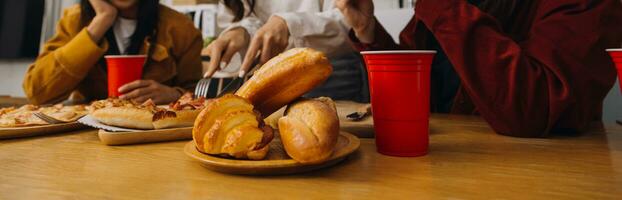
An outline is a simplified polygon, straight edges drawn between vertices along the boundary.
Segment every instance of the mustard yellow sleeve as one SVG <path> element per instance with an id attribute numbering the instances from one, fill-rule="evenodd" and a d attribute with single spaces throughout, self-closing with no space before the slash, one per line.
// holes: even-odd
<path id="1" fill-rule="evenodd" d="M 186 32 L 187 33 L 186 37 L 180 37 L 186 41 L 181 41 L 177 40 L 186 47 L 178 57 L 177 61 L 178 72 L 175 83 L 175 86 L 179 87 L 187 91 L 193 91 L 196 84 L 202 77 L 202 71 L 201 58 L 200 54 L 202 49 L 203 43 L 202 36 L 200 32 L 195 28 L 191 25 L 191 29 Z"/>
<path id="2" fill-rule="evenodd" d="M 68 97 L 69 95 L 84 78 L 106 51 L 107 47 L 101 47 L 92 40 L 85 28 L 79 30 L 79 13 L 74 12 L 69 14 L 66 10 L 56 29 L 57 33 L 45 44 L 42 52 L 36 60 L 29 68 L 23 82 L 23 89 L 30 102 L 34 104 L 43 104 L 60 102 Z"/>

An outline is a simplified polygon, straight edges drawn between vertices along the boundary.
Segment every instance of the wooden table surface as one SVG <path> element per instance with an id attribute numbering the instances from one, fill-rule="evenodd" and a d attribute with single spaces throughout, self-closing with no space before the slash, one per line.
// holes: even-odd
<path id="1" fill-rule="evenodd" d="M 622 199 L 622 132 L 618 129 L 607 132 L 595 132 L 573 137 L 555 137 L 548 139 L 526 139 L 506 137 L 495 134 L 480 118 L 463 116 L 433 115 L 431 119 L 430 154 L 424 157 L 412 158 L 389 157 L 376 153 L 373 139 L 362 139 L 361 149 L 347 160 L 331 168 L 299 175 L 256 177 L 230 175 L 209 171 L 185 155 L 181 149 L 187 141 L 129 146 L 112 147 L 100 144 L 95 130 L 89 130 L 31 138 L 0 140 L 0 199 L 204 199 L 398 199 L 426 199 L 433 198 L 486 199 L 493 198 L 516 199 Z"/>

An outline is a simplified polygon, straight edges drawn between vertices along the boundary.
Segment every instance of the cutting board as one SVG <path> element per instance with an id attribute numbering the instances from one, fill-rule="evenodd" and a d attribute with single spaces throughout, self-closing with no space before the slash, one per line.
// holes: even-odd
<path id="1" fill-rule="evenodd" d="M 360 121 L 351 121 L 346 118 L 346 116 L 352 113 L 357 111 L 361 107 L 363 107 L 368 104 L 357 103 L 350 101 L 336 101 L 337 110 L 340 122 L 340 126 L 341 130 L 351 133 L 360 138 L 374 138 L 373 121 L 371 115 L 366 117 Z M 282 108 L 270 116 L 265 119 L 265 122 L 273 127 L 277 128 L 277 122 L 279 118 L 283 116 L 285 108 Z"/>
<path id="2" fill-rule="evenodd" d="M 185 153 L 192 158 L 208 169 L 224 173 L 248 175 L 277 175 L 301 173 L 328 167 L 336 164 L 343 160 L 349 155 L 355 152 L 360 147 L 360 140 L 355 136 L 349 133 L 342 131 L 339 136 L 337 144 L 331 158 L 322 163 L 316 164 L 305 164 L 299 163 L 289 157 L 283 147 L 279 137 L 276 137 L 270 144 L 270 149 L 264 160 L 242 160 L 220 157 L 199 152 L 196 148 L 194 142 L 187 143 L 184 149 Z"/>
<path id="3" fill-rule="evenodd" d="M 340 121 L 341 130 L 343 130 L 352 133 L 361 138 L 374 138 L 373 119 L 371 115 L 364 118 L 360 121 L 352 121 L 347 119 L 346 116 L 357 111 L 361 107 L 368 105 L 369 104 L 365 104 L 348 101 L 336 101 L 336 104 Z"/>
<path id="4" fill-rule="evenodd" d="M 150 130 L 130 132 L 111 132 L 104 130 L 100 129 L 98 133 L 99 138 L 102 143 L 108 145 L 123 145 L 136 144 L 149 143 L 171 141 L 183 140 L 187 140 L 192 139 L 192 127 L 186 127 L 182 128 L 177 128 L 157 130 Z"/>

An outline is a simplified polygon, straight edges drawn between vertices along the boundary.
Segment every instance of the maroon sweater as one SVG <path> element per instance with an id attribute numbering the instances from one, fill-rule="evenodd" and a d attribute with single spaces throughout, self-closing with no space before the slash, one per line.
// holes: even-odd
<path id="1" fill-rule="evenodd" d="M 455 96 L 451 113 L 462 114 L 471 114 L 478 113 L 500 134 L 522 137 L 542 137 L 551 132 L 578 132 L 586 130 L 593 121 L 601 121 L 603 100 L 615 82 L 616 70 L 611 60 L 605 52 L 606 48 L 619 47 L 622 43 L 622 8 L 620 0 L 534 0 L 518 8 L 515 22 L 503 31 L 497 20 L 464 0 L 418 0 L 415 15 L 400 35 L 400 45 L 396 44 L 380 24 L 376 24 L 374 44 L 362 44 L 351 34 L 352 39 L 359 50 L 416 49 L 426 49 L 426 42 L 431 33 L 436 39 L 449 59 L 460 79 L 461 85 Z"/>

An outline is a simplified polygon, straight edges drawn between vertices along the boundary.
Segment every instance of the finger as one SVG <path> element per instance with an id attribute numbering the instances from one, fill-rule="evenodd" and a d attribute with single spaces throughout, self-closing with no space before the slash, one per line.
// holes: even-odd
<path id="1" fill-rule="evenodd" d="M 265 39 L 263 43 L 263 47 L 261 51 L 260 64 L 266 63 L 267 61 L 273 57 L 273 52 L 275 52 L 274 47 L 272 40 L 268 39 Z"/>
<path id="2" fill-rule="evenodd" d="M 204 73 L 204 77 L 206 77 L 207 73 L 209 70 L 209 68 L 211 59 L 211 57 L 209 61 L 202 61 L 202 72 Z M 208 47 L 203 49 L 201 53 L 201 56 L 210 56 L 211 54 L 211 49 L 209 45 Z"/>
<path id="3" fill-rule="evenodd" d="M 221 65 L 221 69 L 223 69 L 227 67 L 231 61 L 232 57 L 238 52 L 234 50 L 230 44 L 229 47 L 225 51 L 223 55 L 221 60 L 222 60 L 223 65 Z"/>
<path id="4" fill-rule="evenodd" d="M 211 58 L 207 73 L 206 74 L 210 75 L 207 77 L 211 77 L 220 67 L 221 60 L 222 54 L 224 50 L 224 46 L 223 42 L 219 42 L 216 44 L 214 44 L 213 49 L 212 47 L 210 58 Z"/>
<path id="5" fill-rule="evenodd" d="M 240 77 L 244 77 L 246 73 L 250 68 L 262 44 L 262 36 L 258 35 L 252 40 L 250 45 L 248 49 L 243 62 L 240 69 L 239 76 Z"/>
<path id="6" fill-rule="evenodd" d="M 150 99 L 154 100 L 154 104 L 155 103 L 154 96 L 151 94 L 144 94 L 146 95 L 142 95 L 138 97 L 131 99 L 139 103 L 141 103 L 141 104 Z"/>
<path id="7" fill-rule="evenodd" d="M 135 99 L 137 98 L 145 95 L 151 93 L 149 88 L 148 87 L 145 87 L 141 88 L 135 89 L 131 91 L 120 96 L 119 98 L 128 100 L 129 99 Z"/>
<path id="8" fill-rule="evenodd" d="M 217 69 L 211 67 L 213 59 L 211 57 L 213 54 L 210 47 L 208 50 L 206 50 L 204 55 L 209 56 L 210 56 L 210 60 L 208 61 L 202 61 L 202 70 L 204 74 L 203 75 L 204 78 L 208 78 L 212 76 L 217 70 Z"/>
<path id="9" fill-rule="evenodd" d="M 119 87 L 118 92 L 122 94 L 134 90 L 138 88 L 146 87 L 150 85 L 151 83 L 151 81 L 147 80 L 138 80 L 131 82 Z"/>

